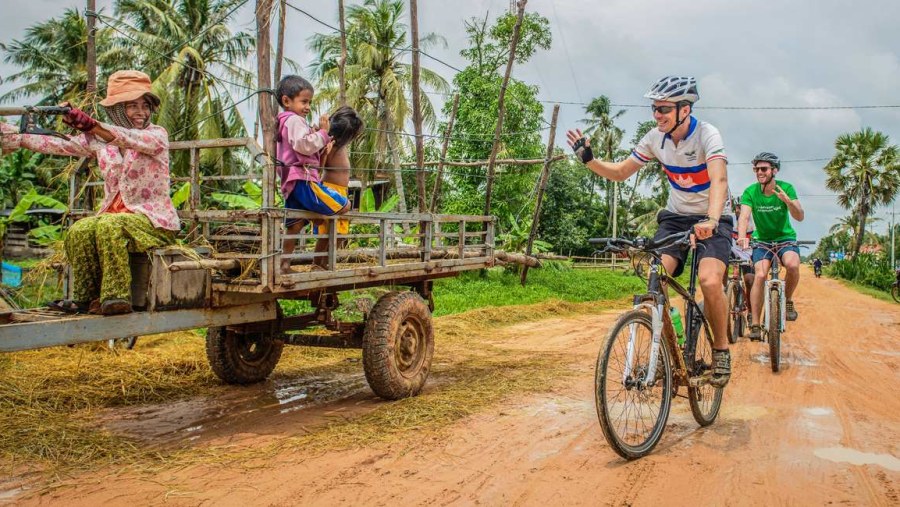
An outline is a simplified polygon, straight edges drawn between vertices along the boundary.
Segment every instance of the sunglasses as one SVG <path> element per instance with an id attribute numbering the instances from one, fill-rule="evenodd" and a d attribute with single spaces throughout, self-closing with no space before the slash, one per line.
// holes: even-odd
<path id="1" fill-rule="evenodd" d="M 652 112 L 658 112 L 661 114 L 668 114 L 670 113 L 678 107 L 676 106 L 670 106 L 666 105 L 662 106 L 651 105 L 651 108 Z"/>
<path id="2" fill-rule="evenodd" d="M 766 172 L 771 170 L 773 168 L 766 166 L 761 166 L 757 167 L 753 167 L 753 171 L 756 172 Z"/>

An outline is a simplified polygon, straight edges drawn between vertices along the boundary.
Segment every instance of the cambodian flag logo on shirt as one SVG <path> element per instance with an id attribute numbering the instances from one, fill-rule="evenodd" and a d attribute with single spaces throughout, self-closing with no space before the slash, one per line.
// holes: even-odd
<path id="1" fill-rule="evenodd" d="M 710 180 L 706 163 L 695 166 L 687 167 L 670 166 L 662 165 L 664 170 L 672 187 L 680 191 L 696 193 L 706 190 L 710 187 Z"/>

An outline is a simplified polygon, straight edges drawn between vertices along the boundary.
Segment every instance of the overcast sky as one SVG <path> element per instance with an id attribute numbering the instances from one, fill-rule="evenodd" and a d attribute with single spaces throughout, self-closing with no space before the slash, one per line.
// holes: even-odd
<path id="1" fill-rule="evenodd" d="M 759 151 L 772 151 L 785 160 L 823 159 L 833 155 L 836 136 L 868 127 L 887 133 L 896 145 L 900 140 L 900 108 L 816 110 L 747 110 L 715 109 L 730 106 L 900 106 L 900 36 L 896 25 L 900 17 L 900 1 L 894 0 L 728 0 L 696 0 L 678 3 L 659 0 L 610 0 L 605 2 L 578 0 L 530 0 L 526 8 L 549 18 L 554 42 L 550 50 L 538 52 L 528 63 L 514 68 L 514 77 L 540 87 L 540 100 L 582 103 L 604 93 L 616 104 L 644 104 L 643 93 L 657 78 L 669 74 L 694 75 L 699 81 L 701 99 L 694 115 L 719 127 L 729 156 L 729 178 L 732 191 L 739 194 L 753 179 L 748 160 Z M 463 20 L 489 13 L 492 19 L 509 8 L 509 0 L 419 0 L 420 33 L 437 32 L 447 39 L 447 47 L 432 48 L 427 52 L 458 68 L 466 65 L 458 51 L 465 47 Z M 779 178 L 794 183 L 806 212 L 806 220 L 796 226 L 801 239 L 818 239 L 839 216 L 847 215 L 824 185 L 823 161 L 785 163 Z M 84 0 L 0 0 L 5 15 L 0 18 L 0 38 L 5 42 L 22 37 L 26 28 L 69 7 L 83 9 Z M 310 34 L 329 30 L 297 11 L 289 10 L 285 55 L 306 66 L 312 57 L 305 47 Z M 337 1 L 289 1 L 324 21 L 337 24 Z M 638 122 L 650 118 L 649 109 L 629 107 L 619 123 L 627 130 L 626 139 L 630 139 Z M 583 107 L 574 103 L 561 105 L 560 127 L 573 128 L 583 116 Z M 254 31 L 252 0 L 238 12 L 233 28 Z M 451 80 L 456 71 L 423 57 L 423 63 Z M 877 214 L 885 220 L 874 227 L 883 233 L 888 228 L 889 208 Z M 97 0 L 98 7 L 111 14 L 112 0 Z M 0 78 L 16 69 L 0 62 Z M 0 83 L 0 94 L 12 88 L 8 83 Z M 548 121 L 553 105 L 544 105 Z"/>

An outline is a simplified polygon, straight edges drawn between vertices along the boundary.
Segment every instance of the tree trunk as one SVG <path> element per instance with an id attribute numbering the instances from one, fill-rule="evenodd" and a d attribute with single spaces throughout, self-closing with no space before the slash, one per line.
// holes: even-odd
<path id="1" fill-rule="evenodd" d="M 412 86 L 413 120 L 415 132 L 416 178 L 418 212 L 426 213 L 426 202 L 424 156 L 424 139 L 422 131 L 422 116 L 420 100 L 420 65 L 417 0 L 410 0 L 410 7 L 412 51 Z"/>

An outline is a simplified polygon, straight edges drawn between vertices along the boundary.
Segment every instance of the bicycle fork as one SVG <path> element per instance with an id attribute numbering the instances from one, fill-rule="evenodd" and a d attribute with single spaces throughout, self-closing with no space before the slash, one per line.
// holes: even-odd
<path id="1" fill-rule="evenodd" d="M 649 387 L 656 379 L 656 370 L 658 366 L 658 362 L 663 325 L 664 303 L 662 301 L 654 303 L 646 302 L 639 303 L 634 306 L 635 309 L 644 309 L 648 310 L 651 316 L 651 320 L 652 340 L 650 350 L 650 355 L 645 376 L 640 382 L 640 387 Z M 626 361 L 624 367 L 622 382 L 626 385 L 634 370 L 634 358 L 636 349 L 637 333 L 637 324 L 631 324 L 629 331 L 629 340 L 626 349 Z"/>

